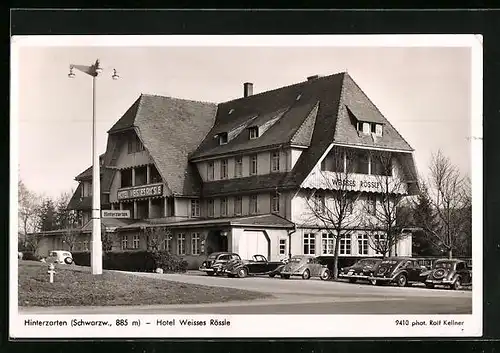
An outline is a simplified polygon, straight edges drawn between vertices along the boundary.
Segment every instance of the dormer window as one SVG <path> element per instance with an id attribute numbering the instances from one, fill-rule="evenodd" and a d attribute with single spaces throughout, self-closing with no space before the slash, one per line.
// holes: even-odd
<path id="1" fill-rule="evenodd" d="M 375 135 L 380 136 L 382 136 L 382 124 L 374 124 L 375 126 Z"/>
<path id="2" fill-rule="evenodd" d="M 258 126 L 254 126 L 249 128 L 249 138 L 251 139 L 255 139 L 259 137 L 259 133 Z"/>
<path id="3" fill-rule="evenodd" d="M 223 132 L 223 133 L 218 134 L 219 141 L 219 145 L 223 145 L 228 143 L 228 134 L 227 132 Z"/>
<path id="4" fill-rule="evenodd" d="M 366 134 L 369 134 L 370 132 L 370 124 L 366 122 L 363 122 L 363 128 L 362 132 Z"/>

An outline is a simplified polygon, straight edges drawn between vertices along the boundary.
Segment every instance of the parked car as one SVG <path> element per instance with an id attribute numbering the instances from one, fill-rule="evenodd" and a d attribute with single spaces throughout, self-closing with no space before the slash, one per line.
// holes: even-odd
<path id="1" fill-rule="evenodd" d="M 409 258 L 390 257 L 390 258 L 383 259 L 371 277 L 369 278 L 372 283 L 378 285 L 382 284 L 395 283 L 401 287 L 407 286 L 413 283 L 424 283 L 427 276 L 427 269 L 423 266 L 419 265 L 418 260 Z"/>
<path id="2" fill-rule="evenodd" d="M 74 263 L 73 258 L 71 252 L 62 250 L 52 250 L 54 251 L 50 251 L 48 256 L 45 261 L 47 262 L 61 264 L 66 264 L 70 265 Z"/>
<path id="3" fill-rule="evenodd" d="M 205 272 L 208 276 L 219 275 L 224 274 L 225 266 L 228 261 L 233 260 L 241 260 L 240 256 L 236 253 L 224 252 L 214 252 L 207 257 L 207 260 L 204 261 L 199 268 L 199 270 Z"/>
<path id="4" fill-rule="evenodd" d="M 382 259 L 378 258 L 366 258 L 358 261 L 353 265 L 348 267 L 341 268 L 339 272 L 339 278 L 348 279 L 352 284 L 358 280 L 365 280 L 370 281 L 370 278 L 376 270 L 382 261 Z"/>
<path id="5" fill-rule="evenodd" d="M 434 262 L 432 269 L 428 274 L 425 281 L 425 285 L 429 288 L 432 288 L 436 285 L 442 285 L 450 287 L 452 289 L 459 289 L 464 285 L 472 285 L 472 272 L 464 260 L 450 259 L 441 259 Z"/>
<path id="6" fill-rule="evenodd" d="M 292 276 L 300 276 L 304 279 L 308 279 L 311 277 L 319 277 L 323 280 L 329 279 L 331 274 L 329 270 L 326 265 L 322 265 L 317 258 L 313 256 L 305 255 L 294 255 L 289 261 L 282 269 L 280 273 L 281 278 L 288 279 Z"/>
<path id="7" fill-rule="evenodd" d="M 228 262 L 225 267 L 225 273 L 230 277 L 236 277 L 243 278 L 249 275 L 269 275 L 271 278 L 280 273 L 281 270 L 285 265 L 283 261 L 269 262 L 265 256 L 261 255 L 253 255 L 251 260 L 246 261 L 242 260 L 235 259 Z"/>

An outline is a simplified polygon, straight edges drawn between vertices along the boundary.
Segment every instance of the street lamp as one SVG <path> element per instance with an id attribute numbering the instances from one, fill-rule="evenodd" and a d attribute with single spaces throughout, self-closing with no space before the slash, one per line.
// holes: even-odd
<path id="1" fill-rule="evenodd" d="M 92 224 L 91 255 L 91 266 L 92 274 L 97 275 L 102 274 L 102 250 L 101 227 L 100 183 L 100 169 L 99 156 L 97 151 L 96 136 L 96 85 L 98 76 L 103 72 L 103 70 L 98 59 L 96 62 L 90 66 L 78 65 L 70 65 L 70 71 L 68 75 L 69 78 L 75 78 L 74 68 L 88 75 L 92 76 L 92 91 L 93 97 L 92 102 L 93 106 L 92 129 L 92 157 L 93 161 L 92 166 Z M 112 77 L 115 81 L 119 76 L 114 68 Z"/>

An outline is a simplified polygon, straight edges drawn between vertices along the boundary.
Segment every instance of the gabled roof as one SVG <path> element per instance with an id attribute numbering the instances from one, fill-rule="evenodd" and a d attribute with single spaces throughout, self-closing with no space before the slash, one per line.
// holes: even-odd
<path id="1" fill-rule="evenodd" d="M 188 154 L 196 149 L 213 125 L 217 107 L 214 103 L 210 103 L 151 95 L 142 94 L 139 98 L 115 125 L 109 131 L 110 135 L 128 129 L 133 129 L 136 133 L 153 159 L 160 174 L 171 192 L 178 195 L 196 195 L 200 192 L 201 180 L 194 166 L 188 164 Z M 113 144 L 108 143 L 106 159 L 107 164 L 112 162 Z"/>

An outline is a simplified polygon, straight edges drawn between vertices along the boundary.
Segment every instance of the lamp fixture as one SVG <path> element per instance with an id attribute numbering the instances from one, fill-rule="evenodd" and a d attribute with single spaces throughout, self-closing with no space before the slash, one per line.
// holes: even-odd
<path id="1" fill-rule="evenodd" d="M 70 66 L 70 71 L 68 75 L 69 78 L 74 78 L 75 76 L 73 69 L 73 66 Z"/>
<path id="2" fill-rule="evenodd" d="M 117 74 L 117 70 L 115 69 L 113 69 L 113 73 L 112 78 L 113 80 L 117 80 L 120 76 Z"/>

